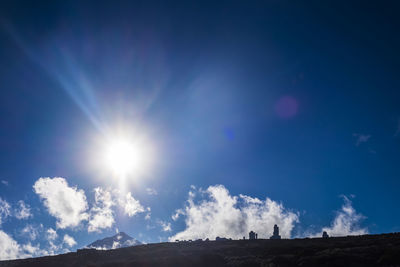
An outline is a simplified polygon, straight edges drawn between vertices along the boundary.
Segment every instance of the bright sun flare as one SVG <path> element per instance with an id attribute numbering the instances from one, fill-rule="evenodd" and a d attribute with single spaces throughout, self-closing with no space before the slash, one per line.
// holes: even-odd
<path id="1" fill-rule="evenodd" d="M 106 146 L 104 158 L 106 166 L 116 175 L 125 175 L 130 174 L 137 170 L 140 166 L 145 156 L 145 152 L 141 146 L 132 142 L 132 141 L 123 138 L 119 138 L 111 141 Z"/>

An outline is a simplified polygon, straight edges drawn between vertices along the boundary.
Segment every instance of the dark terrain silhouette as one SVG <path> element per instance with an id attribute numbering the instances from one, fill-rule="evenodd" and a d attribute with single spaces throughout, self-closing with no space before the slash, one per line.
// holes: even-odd
<path id="1" fill-rule="evenodd" d="M 80 250 L 76 252 L 55 256 L 0 262 L 0 266 L 119 266 L 208 266 L 322 266 L 400 266 L 400 233 L 391 234 L 371 235 L 327 238 L 266 240 L 267 239 L 245 240 L 203 241 L 149 244 L 111 250 Z"/>

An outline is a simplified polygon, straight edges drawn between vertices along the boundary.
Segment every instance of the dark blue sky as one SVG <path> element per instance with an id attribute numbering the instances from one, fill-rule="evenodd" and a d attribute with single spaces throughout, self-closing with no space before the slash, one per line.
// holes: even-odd
<path id="1" fill-rule="evenodd" d="M 114 226 L 148 242 L 163 240 L 185 229 L 185 220 L 174 222 L 169 219 L 176 209 L 182 208 L 191 185 L 204 188 L 222 183 L 233 195 L 243 194 L 261 199 L 271 198 L 300 215 L 291 236 L 301 235 L 311 227 L 318 229 L 330 225 L 342 204 L 341 195 L 349 196 L 357 213 L 365 215 L 359 226 L 373 233 L 400 231 L 399 201 L 400 151 L 400 66 L 399 7 L 395 1 L 368 3 L 364 1 L 310 1 L 306 3 L 283 1 L 188 1 L 164 3 L 149 1 L 47 1 L 3 1 L 0 6 L 0 180 L 0 197 L 14 206 L 21 199 L 31 206 L 33 216 L 27 220 L 17 220 L 10 214 L 0 228 L 21 243 L 25 241 L 18 232 L 27 224 L 56 228 L 56 219 L 48 214 L 45 206 L 32 187 L 40 177 L 64 177 L 69 185 L 85 191 L 90 205 L 95 187 L 113 187 L 116 183 L 103 170 L 92 167 L 91 163 L 97 156 L 92 145 L 93 139 L 112 128 L 116 121 L 133 126 L 147 136 L 158 153 L 150 169 L 126 187 L 146 207 L 150 207 L 154 225 L 161 221 L 171 221 L 173 231 L 164 233 L 148 224 L 143 217 L 126 218 L 116 211 Z M 115 230 L 110 228 L 98 233 L 88 233 L 82 227 L 77 230 L 64 230 L 82 246 Z M 153 188 L 158 192 L 157 196 L 146 194 L 146 188 Z"/>

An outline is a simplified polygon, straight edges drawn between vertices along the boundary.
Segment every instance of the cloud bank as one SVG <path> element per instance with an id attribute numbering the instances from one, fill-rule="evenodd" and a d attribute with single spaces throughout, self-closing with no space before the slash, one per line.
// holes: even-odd
<path id="1" fill-rule="evenodd" d="M 4 231 L 0 230 L 0 259 L 3 260 L 13 259 L 30 256 L 25 254 L 20 246 L 14 239 L 4 232 Z"/>
<path id="2" fill-rule="evenodd" d="M 41 178 L 35 182 L 33 187 L 36 194 L 38 194 L 43 201 L 48 210 L 49 213 L 57 219 L 57 227 L 62 229 L 69 227 L 73 228 L 79 225 L 81 221 L 88 219 L 88 213 L 86 213 L 88 206 L 85 194 L 83 190 L 79 190 L 75 187 L 70 187 L 65 179 L 60 177 L 56 177 L 54 178 Z"/>
<path id="3" fill-rule="evenodd" d="M 64 245 L 71 247 L 77 244 L 74 238 L 66 234 L 63 240 L 58 244 L 53 243 L 57 237 L 56 231 L 50 228 L 44 234 L 44 239 L 48 241 L 48 244 L 38 242 L 37 244 L 30 243 L 40 235 L 44 230 L 42 226 L 36 228 L 32 228 L 29 224 L 24 229 L 30 230 L 34 229 L 36 236 L 28 242 L 24 244 L 20 244 L 15 240 L 8 234 L 1 230 L 0 231 L 0 260 L 18 259 L 25 258 L 43 256 L 52 255 L 69 252 L 69 251 Z M 43 250 L 41 247 L 42 244 L 45 248 Z"/>
<path id="4" fill-rule="evenodd" d="M 33 245 L 29 242 L 23 245 L 21 245 L 9 235 L 0 229 L 0 260 L 7 260 L 24 258 L 40 256 L 48 255 L 47 251 L 40 249 L 40 245 Z"/>
<path id="5" fill-rule="evenodd" d="M 276 202 L 268 198 L 262 200 L 244 195 L 234 196 L 230 195 L 229 191 L 222 185 L 209 186 L 205 191 L 201 189 L 197 190 L 193 187 L 189 193 L 189 197 L 183 209 L 179 209 L 173 217 L 176 221 L 179 215 L 185 216 L 186 229 L 169 238 L 171 241 L 176 239 L 183 240 L 189 239 L 208 238 L 213 239 L 218 236 L 223 237 L 238 239 L 248 235 L 251 230 L 257 232 L 260 238 L 269 238 L 272 234 L 274 224 L 279 224 L 282 238 L 289 238 L 295 223 L 299 222 L 299 214 L 286 210 L 281 203 Z M 196 195 L 199 195 L 200 200 L 196 201 Z"/>

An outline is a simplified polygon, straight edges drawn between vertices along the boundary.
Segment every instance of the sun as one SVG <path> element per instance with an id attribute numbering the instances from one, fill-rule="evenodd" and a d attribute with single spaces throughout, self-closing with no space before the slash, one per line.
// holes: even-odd
<path id="1" fill-rule="evenodd" d="M 121 188 L 125 187 L 130 184 L 136 184 L 148 179 L 152 178 L 157 169 L 157 160 L 159 153 L 157 140 L 151 130 L 143 125 L 139 125 L 124 123 L 119 123 L 115 125 L 110 125 L 100 133 L 96 132 L 91 138 L 91 143 L 88 147 L 87 154 L 90 169 L 97 173 L 96 177 L 101 180 L 113 183 L 118 183 Z"/>
<path id="2" fill-rule="evenodd" d="M 134 147 L 133 143 L 123 139 L 119 139 L 111 141 L 107 146 L 105 150 L 104 159 L 106 167 L 110 169 L 113 173 L 118 174 L 126 174 L 132 171 L 138 163 L 137 163 L 141 154 Z"/>
<path id="3" fill-rule="evenodd" d="M 119 176 L 123 176 L 135 173 L 139 171 L 148 157 L 145 146 L 139 142 L 129 139 L 125 137 L 115 137 L 108 141 L 105 146 L 103 158 L 104 160 L 103 162 L 106 168 L 114 174 Z"/>

